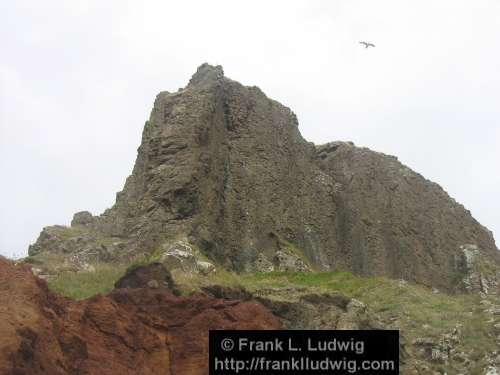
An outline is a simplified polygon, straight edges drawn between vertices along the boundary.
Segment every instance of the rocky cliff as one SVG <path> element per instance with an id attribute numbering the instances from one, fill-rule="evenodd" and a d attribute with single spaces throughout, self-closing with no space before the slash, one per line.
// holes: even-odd
<path id="1" fill-rule="evenodd" d="M 498 252 L 492 234 L 475 220 L 463 206 L 456 202 L 440 187 L 407 168 L 395 158 L 347 143 L 337 142 L 316 146 L 301 137 L 296 116 L 290 109 L 270 99 L 258 87 L 246 87 L 224 76 L 222 67 L 201 65 L 186 87 L 174 93 L 162 92 L 156 98 L 150 118 L 145 125 L 135 165 L 113 207 L 97 217 L 85 212 L 76 214 L 71 227 L 49 227 L 44 229 L 36 243 L 29 248 L 30 255 L 52 252 L 79 254 L 104 260 L 130 259 L 140 254 L 166 251 L 174 241 L 181 239 L 195 246 L 212 261 L 235 271 L 263 271 L 277 269 L 321 270 L 344 269 L 363 276 L 383 275 L 449 290 L 457 287 L 467 274 L 467 256 L 463 246 L 473 246 L 482 257 L 495 266 L 499 264 Z"/>

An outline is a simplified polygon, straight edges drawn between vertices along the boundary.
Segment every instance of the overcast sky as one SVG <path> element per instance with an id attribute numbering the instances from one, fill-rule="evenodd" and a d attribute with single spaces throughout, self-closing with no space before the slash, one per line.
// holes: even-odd
<path id="1" fill-rule="evenodd" d="M 257 85 L 269 96 L 290 107 L 298 115 L 302 136 L 316 143 L 348 139 L 361 146 L 397 156 L 403 163 L 439 184 L 499 237 L 500 231 L 500 0 L 430 0 L 244 1 L 34 1 L 1 1 L 0 11 L 0 253 L 9 256 L 25 256 L 29 243 L 34 242 L 43 226 L 69 223 L 75 211 L 88 210 L 97 215 L 111 205 L 132 169 L 144 122 L 148 119 L 155 95 L 162 90 L 174 91 L 184 86 L 201 62 L 223 65 L 226 76 L 248 85 Z M 364 49 L 359 40 L 374 42 L 376 48 Z"/>

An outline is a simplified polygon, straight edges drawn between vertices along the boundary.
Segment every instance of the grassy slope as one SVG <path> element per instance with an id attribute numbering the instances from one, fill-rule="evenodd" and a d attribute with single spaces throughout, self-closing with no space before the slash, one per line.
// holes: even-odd
<path id="1" fill-rule="evenodd" d="M 430 290 L 420 286 L 382 278 L 366 278 L 358 277 L 346 272 L 323 272 L 307 273 L 279 272 L 236 275 L 219 268 L 217 273 L 208 277 L 178 273 L 173 273 L 174 278 L 184 292 L 188 293 L 198 290 L 201 285 L 220 284 L 230 286 L 242 286 L 251 291 L 267 288 L 289 287 L 310 288 L 314 291 L 329 292 L 337 291 L 366 303 L 372 311 L 378 315 L 384 323 L 397 322 L 390 328 L 400 328 L 409 342 L 420 337 L 431 338 L 436 341 L 445 334 L 453 330 L 460 323 L 461 340 L 457 347 L 458 351 L 464 351 L 468 357 L 478 361 L 478 366 L 484 366 L 480 360 L 487 350 L 495 347 L 495 338 L 487 321 L 488 317 L 479 303 L 479 297 L 475 295 L 449 295 L 442 293 L 434 293 Z M 90 273 L 63 272 L 48 283 L 51 289 L 64 295 L 77 299 L 86 298 L 98 293 L 106 293 L 112 290 L 114 284 L 126 270 L 126 266 L 113 266 L 101 264 L 96 266 L 96 272 Z"/>
<path id="2" fill-rule="evenodd" d="M 87 298 L 97 294 L 105 294 L 111 291 L 114 287 L 114 283 L 124 274 L 126 267 L 121 266 L 101 264 L 95 266 L 95 272 L 74 272 L 68 271 L 60 273 L 57 277 L 49 282 L 50 289 L 65 296 L 78 300 Z"/>
<path id="3" fill-rule="evenodd" d="M 366 278 L 358 277 L 346 272 L 324 272 L 322 273 L 279 273 L 244 275 L 241 279 L 244 286 L 251 290 L 273 287 L 307 287 L 326 292 L 337 291 L 363 302 L 386 323 L 397 320 L 394 328 L 401 329 L 406 338 L 411 342 L 417 338 L 432 338 L 437 342 L 439 338 L 453 330 L 456 326 L 460 324 L 461 340 L 455 349 L 465 352 L 472 360 L 477 361 L 477 371 L 487 365 L 481 362 L 484 354 L 496 347 L 495 337 L 488 322 L 489 318 L 479 303 L 479 295 L 449 295 L 442 293 L 434 293 L 427 288 L 384 278 Z M 447 369 L 449 374 L 454 372 Z"/>

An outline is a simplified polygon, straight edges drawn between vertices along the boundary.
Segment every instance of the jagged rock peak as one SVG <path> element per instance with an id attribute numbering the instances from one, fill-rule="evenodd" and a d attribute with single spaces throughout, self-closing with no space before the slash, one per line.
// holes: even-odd
<path id="1" fill-rule="evenodd" d="M 188 86 L 192 86 L 207 83 L 211 83 L 220 79 L 224 77 L 223 67 L 219 65 L 215 66 L 205 63 L 200 65 L 197 70 L 190 80 Z"/>
<path id="2" fill-rule="evenodd" d="M 304 140 L 299 132 L 297 119 L 290 109 L 271 99 L 254 87 L 247 87 L 224 76 L 222 67 L 202 64 L 193 76 L 187 88 L 171 94 L 159 94 L 145 127 L 135 166 L 114 206 L 100 216 L 78 213 L 71 232 L 61 227 L 47 228 L 29 251 L 32 255 L 48 251 L 85 254 L 96 254 L 100 257 L 129 259 L 138 253 L 170 248 L 171 242 L 180 238 L 215 263 L 236 271 L 300 270 L 313 269 L 319 270 L 344 269 L 363 276 L 381 275 L 416 282 L 446 290 L 455 288 L 457 281 L 466 277 L 461 246 L 471 243 L 478 247 L 480 255 L 488 258 L 495 264 L 500 264 L 499 254 L 491 234 L 437 184 L 432 183 L 402 164 L 394 157 L 355 146 L 348 142 L 332 142 L 318 146 Z"/>

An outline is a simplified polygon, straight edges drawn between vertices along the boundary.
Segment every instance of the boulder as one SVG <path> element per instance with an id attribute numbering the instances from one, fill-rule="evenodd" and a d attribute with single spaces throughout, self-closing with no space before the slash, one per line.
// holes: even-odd
<path id="1" fill-rule="evenodd" d="M 124 276 L 121 277 L 115 284 L 115 288 L 119 289 L 124 288 L 144 288 L 148 287 L 153 288 L 167 288 L 177 293 L 177 289 L 170 273 L 161 263 L 152 263 L 145 265 L 139 265 L 128 269 Z"/>
<path id="2" fill-rule="evenodd" d="M 297 255 L 292 253 L 281 250 L 277 251 L 275 256 L 275 260 L 277 264 L 276 268 L 280 271 L 287 271 L 306 272 L 310 271 L 310 267 Z"/>
<path id="3" fill-rule="evenodd" d="M 197 261 L 196 264 L 196 268 L 200 274 L 205 275 L 205 276 L 216 272 L 216 268 L 212 263 L 204 261 Z"/>
<path id="4" fill-rule="evenodd" d="M 79 225 L 85 225 L 83 226 L 89 225 L 94 221 L 94 217 L 90 212 L 86 211 L 82 211 L 74 214 L 71 224 L 72 227 Z"/>
<path id="5" fill-rule="evenodd" d="M 183 241 L 177 241 L 169 244 L 165 244 L 161 247 L 164 249 L 159 261 L 170 271 L 177 270 L 181 270 L 186 273 L 198 273 L 206 276 L 217 271 L 214 264 L 210 262 L 202 260 L 201 254 L 191 245 L 187 242 Z"/>
<path id="6" fill-rule="evenodd" d="M 260 253 L 254 262 L 253 266 L 247 267 L 247 271 L 253 272 L 251 271 L 266 273 L 274 271 L 275 269 L 274 265 L 264 254 Z"/>

